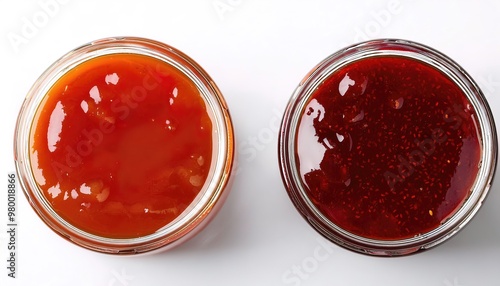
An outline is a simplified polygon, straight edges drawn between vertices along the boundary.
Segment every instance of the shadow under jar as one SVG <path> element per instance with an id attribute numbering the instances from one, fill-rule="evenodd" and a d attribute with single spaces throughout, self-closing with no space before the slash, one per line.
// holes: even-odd
<path id="1" fill-rule="evenodd" d="M 297 209 L 310 225 L 329 240 L 351 250 L 371 255 L 388 256 L 406 255 L 430 248 L 450 238 L 469 222 L 480 207 L 491 185 L 495 170 L 497 154 L 497 138 L 493 117 L 485 98 L 470 76 L 458 65 L 442 53 L 418 43 L 393 39 L 384 39 L 365 42 L 344 49 L 326 58 L 307 75 L 296 89 L 288 104 L 282 122 L 278 148 L 281 174 L 289 196 Z"/>
<path id="2" fill-rule="evenodd" d="M 15 134 L 15 159 L 23 190 L 33 208 L 45 223 L 57 233 L 76 244 L 95 251 L 114 254 L 134 254 L 169 248 L 185 241 L 203 228 L 221 206 L 226 196 L 233 163 L 234 143 L 232 124 L 223 96 L 206 72 L 185 54 L 165 44 L 147 39 L 126 37 L 104 39 L 87 44 L 65 55 L 45 71 L 31 89 L 20 111 Z"/>

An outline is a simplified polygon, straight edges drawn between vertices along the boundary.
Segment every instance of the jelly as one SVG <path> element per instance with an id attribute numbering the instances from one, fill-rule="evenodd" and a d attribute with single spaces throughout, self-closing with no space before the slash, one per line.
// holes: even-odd
<path id="1" fill-rule="evenodd" d="M 296 143 L 297 168 L 304 183 L 306 194 L 321 213 L 339 227 L 361 237 L 380 240 L 397 240 L 409 238 L 431 231 L 452 215 L 462 205 L 474 183 L 481 158 L 480 128 L 475 110 L 460 87 L 447 76 L 433 67 L 419 60 L 398 56 L 374 56 L 351 62 L 337 70 L 322 81 L 308 99 L 298 125 Z"/>
<path id="2" fill-rule="evenodd" d="M 212 160 L 212 122 L 205 103 L 194 83 L 180 70 L 165 62 L 146 55 L 119 53 L 114 53 L 93 58 L 79 64 L 65 73 L 50 88 L 36 112 L 30 138 L 30 157 L 35 179 L 45 198 L 57 214 L 72 225 L 90 234 L 112 238 L 130 238 L 148 235 L 167 225 L 181 215 L 197 196 L 207 179 Z"/>

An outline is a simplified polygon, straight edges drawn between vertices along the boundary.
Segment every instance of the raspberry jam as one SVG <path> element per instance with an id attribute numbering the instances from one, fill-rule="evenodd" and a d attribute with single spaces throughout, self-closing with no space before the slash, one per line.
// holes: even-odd
<path id="1" fill-rule="evenodd" d="M 475 176 L 468 176 L 477 172 L 481 153 L 478 135 L 478 125 L 475 112 L 462 90 L 442 73 L 419 61 L 400 57 L 373 57 L 354 62 L 341 68 L 325 80 L 311 96 L 300 123 L 297 140 L 298 168 L 305 183 L 308 195 L 319 210 L 339 227 L 357 235 L 374 239 L 402 239 L 425 233 L 435 228 L 461 205 L 474 182 Z"/>
<path id="2" fill-rule="evenodd" d="M 468 74 L 448 57 L 428 47 L 412 42 L 388 39 L 365 42 L 337 52 L 323 61 L 300 83 L 288 105 L 282 122 L 279 143 L 279 155 L 282 178 L 292 202 L 309 224 L 325 237 L 343 247 L 366 254 L 386 256 L 403 255 L 427 249 L 446 241 L 467 223 L 479 209 L 489 190 L 495 170 L 497 153 L 496 130 L 491 112 L 484 96 Z"/>
<path id="3" fill-rule="evenodd" d="M 228 193 L 234 154 L 234 140 L 231 121 L 224 98 L 211 78 L 200 66 L 186 55 L 172 47 L 149 39 L 128 37 L 104 39 L 89 43 L 68 53 L 47 69 L 35 83 L 29 92 L 19 114 L 15 136 L 15 148 L 16 166 L 23 190 L 34 210 L 51 229 L 73 243 L 88 249 L 110 254 L 135 254 L 174 247 L 198 233 L 220 209 Z"/>

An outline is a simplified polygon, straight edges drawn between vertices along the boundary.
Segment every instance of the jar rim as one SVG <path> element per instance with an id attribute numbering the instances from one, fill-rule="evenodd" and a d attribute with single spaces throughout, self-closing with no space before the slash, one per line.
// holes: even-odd
<path id="1" fill-rule="evenodd" d="M 21 186 L 32 207 L 38 215 L 50 228 L 63 237 L 80 246 L 103 253 L 122 254 L 132 254 L 152 251 L 157 249 L 176 246 L 193 235 L 195 228 L 198 232 L 217 211 L 227 195 L 226 187 L 228 185 L 233 165 L 234 149 L 234 138 L 232 122 L 227 105 L 221 92 L 206 71 L 192 59 L 180 51 L 166 44 L 145 38 L 133 37 L 112 37 L 90 42 L 67 53 L 55 62 L 38 78 L 29 91 L 19 113 L 14 134 L 14 151 L 16 170 L 20 177 Z M 174 220 L 152 234 L 134 238 L 109 238 L 89 233 L 79 229 L 63 219 L 51 206 L 36 183 L 32 169 L 29 152 L 29 139 L 33 120 L 38 108 L 50 87 L 67 72 L 82 63 L 94 58 L 112 54 L 135 54 L 148 56 L 163 62 L 178 70 L 194 83 L 206 105 L 208 114 L 212 122 L 214 130 L 212 134 L 212 161 L 208 177 L 198 195 L 185 211 Z"/>
<path id="2" fill-rule="evenodd" d="M 394 256 L 412 253 L 430 248 L 448 239 L 465 226 L 478 210 L 487 195 L 495 173 L 497 154 L 497 139 L 495 125 L 491 111 L 486 99 L 478 86 L 465 70 L 447 56 L 432 48 L 415 42 L 399 39 L 377 39 L 356 44 L 342 49 L 326 58 L 313 68 L 303 79 L 293 93 L 288 103 L 282 120 L 279 139 L 278 152 L 281 176 L 289 197 L 299 212 L 314 229 L 331 241 L 348 249 L 367 254 L 385 256 Z M 433 230 L 411 238 L 388 240 L 373 239 L 360 236 L 343 229 L 332 222 L 322 214 L 312 202 L 306 193 L 304 184 L 297 169 L 296 146 L 296 139 L 300 118 L 307 103 L 318 86 L 328 77 L 343 67 L 357 61 L 378 56 L 394 56 L 414 59 L 427 64 L 443 73 L 455 83 L 461 89 L 473 106 L 477 113 L 480 126 L 481 164 L 474 183 L 468 196 L 458 210 L 454 211 L 452 216 Z"/>

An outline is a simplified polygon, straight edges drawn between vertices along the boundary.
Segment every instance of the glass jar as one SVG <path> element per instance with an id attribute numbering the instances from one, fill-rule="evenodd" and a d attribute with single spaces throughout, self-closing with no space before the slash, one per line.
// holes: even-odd
<path id="1" fill-rule="evenodd" d="M 16 126 L 14 148 L 16 166 L 22 188 L 35 212 L 53 231 L 75 244 L 98 252 L 114 254 L 135 254 L 168 249 L 185 241 L 200 231 L 211 219 L 222 205 L 228 193 L 234 154 L 234 139 L 232 123 L 225 100 L 212 79 L 196 62 L 178 50 L 163 43 L 143 38 L 119 37 L 103 39 L 86 44 L 66 54 L 47 69 L 34 84 L 29 92 L 21 109 Z M 193 168 L 203 168 L 207 178 L 203 181 L 201 175 L 190 174 L 195 169 L 171 169 L 174 175 L 167 173 L 168 179 L 180 181 L 182 176 L 189 178 L 189 183 L 199 188 L 190 203 L 185 203 L 180 210 L 176 208 L 156 210 L 155 215 L 164 217 L 170 212 L 177 214 L 171 221 L 148 233 L 138 231 L 138 235 L 131 234 L 114 236 L 111 229 L 108 236 L 89 228 L 82 231 L 77 218 L 67 216 L 60 211 L 61 205 L 72 199 L 94 197 L 92 201 L 82 203 L 81 212 L 96 206 L 97 212 L 113 211 L 126 213 L 125 217 L 133 217 L 138 212 L 143 216 L 152 215 L 153 209 L 162 196 L 163 189 L 175 190 L 171 185 L 161 185 L 154 177 L 148 186 L 134 191 L 145 193 L 137 199 L 151 199 L 142 205 L 131 202 L 115 202 L 105 207 L 98 203 L 108 203 L 113 197 L 113 190 L 102 185 L 115 180 L 112 175 L 103 180 L 83 184 L 78 188 L 64 190 L 62 185 L 76 179 L 75 173 L 63 173 L 64 181 L 57 182 L 56 189 L 42 189 L 49 170 L 40 171 L 34 162 L 42 162 L 38 153 L 33 152 L 36 133 L 45 112 L 50 101 L 48 94 L 57 88 L 58 81 L 72 75 L 76 83 L 76 87 L 88 84 L 85 79 L 107 66 L 102 64 L 98 69 L 87 68 L 91 62 L 97 63 L 101 59 L 111 62 L 130 61 L 123 66 L 129 74 L 109 73 L 84 96 L 91 97 L 81 103 L 81 109 L 90 117 L 90 108 L 96 108 L 95 116 L 108 115 L 96 131 L 82 129 L 78 135 L 82 144 L 66 147 L 75 152 L 66 154 L 67 164 L 51 165 L 62 172 L 77 170 L 74 158 L 84 159 L 95 156 L 94 169 L 99 170 L 98 156 L 91 153 L 109 137 L 127 135 L 126 124 L 132 125 L 141 115 L 134 115 L 142 101 L 150 105 L 141 111 L 153 110 L 157 104 L 149 102 L 145 99 L 154 87 L 166 96 L 164 106 L 175 106 L 184 90 L 192 92 L 206 109 L 209 123 L 203 123 L 200 128 L 211 126 L 207 142 L 195 143 L 203 138 L 182 139 L 185 144 L 196 146 L 206 144 L 211 147 L 207 154 L 211 156 L 209 160 L 199 157 L 182 159 L 195 161 Z M 125 138 L 141 144 L 142 149 L 134 150 L 135 146 L 127 146 L 123 154 L 131 157 L 139 165 L 143 163 L 150 167 L 154 165 L 142 161 L 155 161 L 155 151 L 147 151 L 149 144 L 156 144 L 154 138 L 141 141 L 148 132 L 117 138 L 116 145 L 110 144 L 104 154 L 111 156 L 125 148 Z M 47 140 L 51 142 L 48 149 L 53 153 L 60 141 L 61 130 L 75 129 L 76 123 L 72 126 L 62 125 L 71 112 L 65 111 L 57 115 L 57 104 L 48 122 Z M 120 91 L 120 96 L 113 99 L 111 93 L 121 84 L 132 90 Z M 165 133 L 175 129 L 172 122 L 163 119 Z M 185 120 L 194 122 L 184 126 L 197 126 L 199 118 L 192 114 Z M 164 153 L 180 153 L 183 146 L 168 145 L 173 150 Z M 186 100 L 181 107 L 191 111 L 192 101 Z M 144 177 L 153 176 L 154 169 L 143 170 Z M 151 119 L 163 118 L 166 109 L 161 111 Z M 64 97 L 70 101 L 78 96 L 75 92 Z M 111 109 L 102 106 L 108 95 Z M 137 86 L 132 87 L 128 79 L 139 80 Z M 61 126 L 53 124 L 58 115 Z M 144 65 L 135 60 L 151 63 L 151 67 Z M 128 224 L 117 218 L 115 224 Z M 130 176 L 137 172 L 132 164 Z M 113 164 L 124 164 L 123 160 L 118 159 Z M 112 103 L 122 99 L 122 105 Z M 133 182 L 136 186 L 148 182 Z M 160 90 L 170 84 L 169 90 Z M 119 123 L 122 129 L 117 136 Z M 157 188 L 148 193 L 147 188 Z M 74 106 L 81 113 L 80 106 Z M 61 92 L 66 93 L 68 86 Z M 187 191 L 179 187 L 180 192 Z M 55 134 L 50 132 L 59 129 Z"/>
<path id="2" fill-rule="evenodd" d="M 345 48 L 329 56 L 310 71 L 295 90 L 286 108 L 281 127 L 278 150 L 281 175 L 291 201 L 307 222 L 324 237 L 341 246 L 360 253 L 381 256 L 397 256 L 419 252 L 440 244 L 454 235 L 468 223 L 480 208 L 492 183 L 497 159 L 497 137 L 493 117 L 485 97 L 473 79 L 457 64 L 445 55 L 424 45 L 399 39 L 382 39 L 364 42 Z"/>

